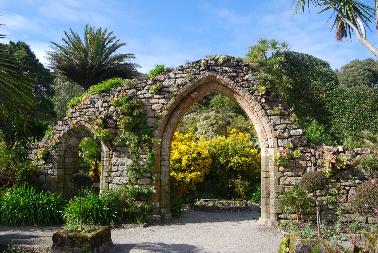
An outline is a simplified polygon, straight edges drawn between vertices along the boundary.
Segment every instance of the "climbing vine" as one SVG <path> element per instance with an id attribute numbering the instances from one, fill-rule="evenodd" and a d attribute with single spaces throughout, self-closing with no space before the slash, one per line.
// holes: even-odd
<path id="1" fill-rule="evenodd" d="M 147 191 L 144 187 L 137 186 L 137 179 L 141 177 L 143 173 L 147 173 L 151 172 L 154 162 L 154 153 L 152 152 L 153 138 L 153 134 L 151 129 L 147 123 L 147 116 L 142 104 L 142 101 L 134 96 L 124 95 L 113 100 L 112 103 L 118 110 L 120 114 L 119 123 L 119 132 L 114 140 L 116 145 L 123 144 L 128 146 L 132 163 L 128 168 L 128 186 L 140 189 L 140 193 L 146 193 L 142 195 L 150 195 L 151 190 Z M 144 153 L 146 155 L 140 155 Z"/>

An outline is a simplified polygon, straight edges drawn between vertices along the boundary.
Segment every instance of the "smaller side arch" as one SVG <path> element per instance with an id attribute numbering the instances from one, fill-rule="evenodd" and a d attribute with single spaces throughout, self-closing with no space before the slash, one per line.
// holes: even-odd
<path id="1" fill-rule="evenodd" d="M 79 163 L 80 159 L 78 150 L 81 140 L 86 137 L 94 137 L 94 132 L 91 127 L 91 125 L 85 122 L 81 121 L 73 125 L 63 133 L 62 133 L 57 145 L 56 150 L 56 159 L 57 161 L 55 170 L 56 180 L 56 184 L 57 190 L 65 195 L 69 196 L 74 192 L 73 186 L 71 182 L 72 174 L 79 172 Z M 109 164 L 110 150 L 106 144 L 101 141 L 101 162 L 103 170 L 100 176 L 100 190 L 106 188 L 105 178 L 105 174 L 109 169 Z"/>

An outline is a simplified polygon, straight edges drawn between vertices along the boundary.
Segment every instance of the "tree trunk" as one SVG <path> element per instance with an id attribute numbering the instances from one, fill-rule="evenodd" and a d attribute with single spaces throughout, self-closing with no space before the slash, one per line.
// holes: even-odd
<path id="1" fill-rule="evenodd" d="M 320 208 L 318 199 L 316 195 L 316 193 L 314 193 L 314 195 L 316 206 L 316 216 L 317 230 L 317 234 L 319 238 L 320 236 L 320 225 L 321 221 L 320 216 Z"/>

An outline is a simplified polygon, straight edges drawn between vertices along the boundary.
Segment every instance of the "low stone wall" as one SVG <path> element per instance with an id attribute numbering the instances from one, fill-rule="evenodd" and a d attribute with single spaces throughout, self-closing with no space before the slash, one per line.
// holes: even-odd
<path id="1" fill-rule="evenodd" d="M 313 147 L 313 151 L 315 155 L 314 166 L 313 170 L 324 170 L 328 168 L 330 173 L 329 180 L 329 184 L 324 186 L 323 190 L 317 193 L 319 197 L 321 206 L 321 214 L 322 220 L 333 222 L 339 221 L 343 223 L 357 222 L 366 222 L 366 217 L 356 214 L 351 207 L 351 201 L 353 198 L 356 191 L 356 187 L 366 181 L 374 178 L 378 178 L 378 173 L 370 175 L 365 171 L 361 170 L 356 167 L 356 161 L 360 158 L 374 153 L 375 151 L 365 148 L 358 148 L 351 150 L 340 147 L 324 146 Z M 278 217 L 282 220 L 286 220 L 290 218 L 294 218 L 294 215 L 290 217 L 287 215 L 281 213 Z M 371 223 L 375 222 L 377 220 L 370 217 L 367 222 Z M 310 219 L 315 219 L 315 217 L 310 217 Z"/>

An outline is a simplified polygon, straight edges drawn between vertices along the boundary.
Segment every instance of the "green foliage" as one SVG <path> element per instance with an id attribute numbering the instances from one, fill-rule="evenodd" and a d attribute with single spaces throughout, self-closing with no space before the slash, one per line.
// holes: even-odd
<path id="1" fill-rule="evenodd" d="M 2 198 L 0 210 L 2 214 L 0 218 L 1 223 L 5 225 L 48 225 L 61 224 L 63 220 L 62 214 L 65 203 L 62 197 L 55 193 L 51 193 L 37 190 L 37 189 L 27 185 L 12 187 Z"/>
<path id="2" fill-rule="evenodd" d="M 316 121 L 318 120 L 315 119 L 310 122 L 310 123 L 306 128 L 304 132 L 305 135 L 307 139 L 311 142 L 316 144 L 328 141 L 329 140 L 326 136 L 325 129 L 323 125 Z"/>
<path id="3" fill-rule="evenodd" d="M 282 98 L 286 97 L 287 90 L 292 87 L 292 83 L 288 76 L 283 73 L 282 69 L 285 62 L 285 58 L 283 57 L 282 53 L 288 50 L 287 44 L 279 42 L 275 40 L 260 39 L 256 45 L 252 45 L 249 49 L 245 58 L 245 62 L 246 60 L 256 72 L 255 73 L 254 77 L 260 86 L 260 93 L 264 93 L 269 90 L 274 89 Z"/>
<path id="4" fill-rule="evenodd" d="M 82 200 L 82 215 L 81 215 L 83 224 L 88 225 L 110 225 L 119 224 L 122 222 L 129 222 L 142 221 L 144 216 L 151 211 L 151 207 L 144 203 L 135 201 L 128 193 L 128 189 L 125 187 L 119 187 L 119 188 L 107 191 L 100 195 L 90 192 L 86 193 Z M 64 211 L 64 220 L 67 225 L 73 227 L 77 226 L 80 222 L 80 198 L 76 197 L 70 201 Z"/>
<path id="5" fill-rule="evenodd" d="M 260 179 L 260 160 L 259 151 L 255 148 L 250 135 L 246 133 L 240 132 L 231 128 L 226 136 L 217 136 L 216 138 L 208 140 L 202 136 L 198 137 L 192 132 L 184 134 L 177 132 L 171 146 L 171 170 L 170 175 L 172 180 L 176 181 L 176 186 L 179 191 L 187 196 L 191 196 L 194 198 L 224 198 L 247 199 L 256 191 L 255 186 L 259 184 Z"/>
<path id="6" fill-rule="evenodd" d="M 300 182 L 300 187 L 304 190 L 310 193 L 315 193 L 315 192 L 320 190 L 324 190 L 328 184 L 329 181 L 326 175 L 321 171 L 314 171 L 312 172 L 308 172 L 303 175 Z"/>
<path id="7" fill-rule="evenodd" d="M 163 73 L 167 70 L 167 67 L 166 66 L 162 64 L 160 64 L 156 65 L 148 74 L 148 77 L 151 78 L 152 78 L 159 75 Z"/>
<path id="8" fill-rule="evenodd" d="M 243 110 L 234 100 L 223 95 L 213 93 L 206 96 L 192 106 L 187 113 L 178 127 L 178 131 L 185 133 L 187 133 L 194 130 L 197 136 L 203 135 L 208 139 L 214 138 L 220 135 L 226 135 L 228 128 L 234 128 L 240 131 L 252 133 L 251 137 L 257 145 L 257 138 L 255 133 L 254 135 L 254 127 Z"/>
<path id="9" fill-rule="evenodd" d="M 0 86 L 0 129 L 4 134 L 3 138 L 8 144 L 21 143 L 25 143 L 31 138 L 42 138 L 44 132 L 49 124 L 54 120 L 55 116 L 51 99 L 53 95 L 52 82 L 52 76 L 49 70 L 44 67 L 39 61 L 28 45 L 24 42 L 10 42 L 7 44 L 0 44 L 0 51 L 2 56 L 0 60 L 1 75 Z"/>
<path id="10" fill-rule="evenodd" d="M 364 60 L 360 60 L 356 59 L 346 64 L 336 71 L 340 84 L 340 86 L 345 87 L 363 87 L 378 88 L 378 61 L 370 58 Z"/>
<path id="11" fill-rule="evenodd" d="M 67 112 L 67 103 L 71 100 L 76 97 L 78 97 L 84 93 L 85 91 L 82 87 L 75 83 L 67 81 L 64 77 L 58 75 L 58 76 L 55 77 L 53 84 L 54 91 L 54 95 L 53 99 L 54 109 L 57 115 L 57 120 L 61 120 L 66 116 Z"/>
<path id="12" fill-rule="evenodd" d="M 355 162 L 356 168 L 360 169 L 360 170 L 368 173 L 370 175 L 368 176 L 373 176 L 377 171 L 378 173 L 378 156 L 374 154 L 370 154 L 368 155 L 364 155 L 358 158 Z"/>
<path id="13" fill-rule="evenodd" d="M 118 53 L 116 52 L 126 44 L 121 42 L 110 32 L 105 28 L 96 28 L 86 25 L 84 29 L 84 34 L 83 38 L 71 29 L 67 32 L 62 40 L 62 44 L 52 42 L 52 51 L 48 53 L 52 69 L 61 75 L 65 76 L 67 79 L 80 85 L 86 90 L 94 84 L 100 83 L 107 79 L 116 77 L 125 78 L 132 78 L 138 76 L 136 69 L 137 65 L 127 62 L 135 56 L 129 53 Z"/>
<path id="14" fill-rule="evenodd" d="M 120 78 L 113 78 L 102 82 L 95 85 L 90 86 L 88 90 L 81 95 L 77 97 L 72 98 L 67 104 L 67 108 L 69 108 L 78 105 L 82 103 L 92 95 L 102 93 L 108 92 L 114 88 L 122 86 L 127 84 L 128 82 L 127 80 Z"/>
<path id="15" fill-rule="evenodd" d="M 312 203 L 313 203 L 312 199 L 308 193 L 302 189 L 298 187 L 294 187 L 282 193 L 279 197 L 279 198 L 281 202 L 281 207 L 282 211 L 286 214 L 296 214 L 298 220 L 303 216 L 301 215 L 306 215 L 312 213 L 313 211 Z"/>
<path id="16" fill-rule="evenodd" d="M 242 200 L 246 199 L 250 188 L 250 182 L 245 180 L 242 180 L 241 176 L 240 176 L 235 179 L 231 179 L 229 182 L 229 186 L 232 190 L 233 189 L 236 199 L 240 199 Z"/>
<path id="17" fill-rule="evenodd" d="M 337 76 L 326 62 L 306 54 L 288 51 L 286 47 L 274 41 L 261 40 L 257 45 L 252 46 L 247 54 L 246 60 L 256 72 L 255 77 L 259 87 L 260 93 L 267 95 L 278 94 L 287 108 L 291 109 L 296 116 L 305 133 L 309 140 L 316 143 L 323 142 L 330 144 L 341 144 L 345 138 L 360 139 L 362 131 L 367 130 L 373 133 L 378 133 L 378 97 L 378 90 L 374 88 L 339 88 Z"/>
<path id="18" fill-rule="evenodd" d="M 159 81 L 158 83 L 151 85 L 149 91 L 151 92 L 149 93 L 156 94 L 161 90 L 162 86 L 162 85 Z"/>
<path id="19" fill-rule="evenodd" d="M 351 201 L 352 208 L 357 212 L 363 214 L 369 215 L 371 216 L 375 215 L 375 212 L 378 208 L 377 203 L 378 205 L 378 180 L 376 179 L 372 179 L 370 180 L 365 182 L 356 187 L 356 192 L 354 196 Z"/>
<path id="20" fill-rule="evenodd" d="M 171 190 L 170 199 L 170 206 L 173 217 L 178 217 L 183 211 L 183 207 L 185 203 L 185 200 L 183 196 L 177 191 Z"/>
<path id="21" fill-rule="evenodd" d="M 329 97 L 329 101 L 327 106 L 332 116 L 329 129 L 330 134 L 337 140 L 342 140 L 351 137 L 358 140 L 363 139 L 362 135 L 364 131 L 369 131 L 373 134 L 378 134 L 378 89 L 368 88 L 339 88 Z"/>
<path id="22" fill-rule="evenodd" d="M 86 137 L 81 140 L 79 145 L 79 149 L 80 165 L 80 171 L 83 172 L 91 177 L 94 183 L 98 183 L 100 180 L 100 174 L 102 173 L 101 152 L 101 145 L 100 141 L 90 137 Z M 101 139 L 105 139 L 103 135 Z"/>
<path id="23" fill-rule="evenodd" d="M 254 202 L 255 203 L 260 205 L 261 203 L 261 186 L 255 186 L 257 187 L 253 187 L 251 191 L 251 195 L 250 200 Z"/>
<path id="24" fill-rule="evenodd" d="M 25 148 L 19 145 L 10 146 L 5 143 L 0 141 L 0 185 L 3 187 L 8 188 L 14 185 L 21 184 L 25 182 L 31 182 L 33 176 L 37 169 L 35 165 L 31 161 L 27 159 L 27 153 Z"/>

